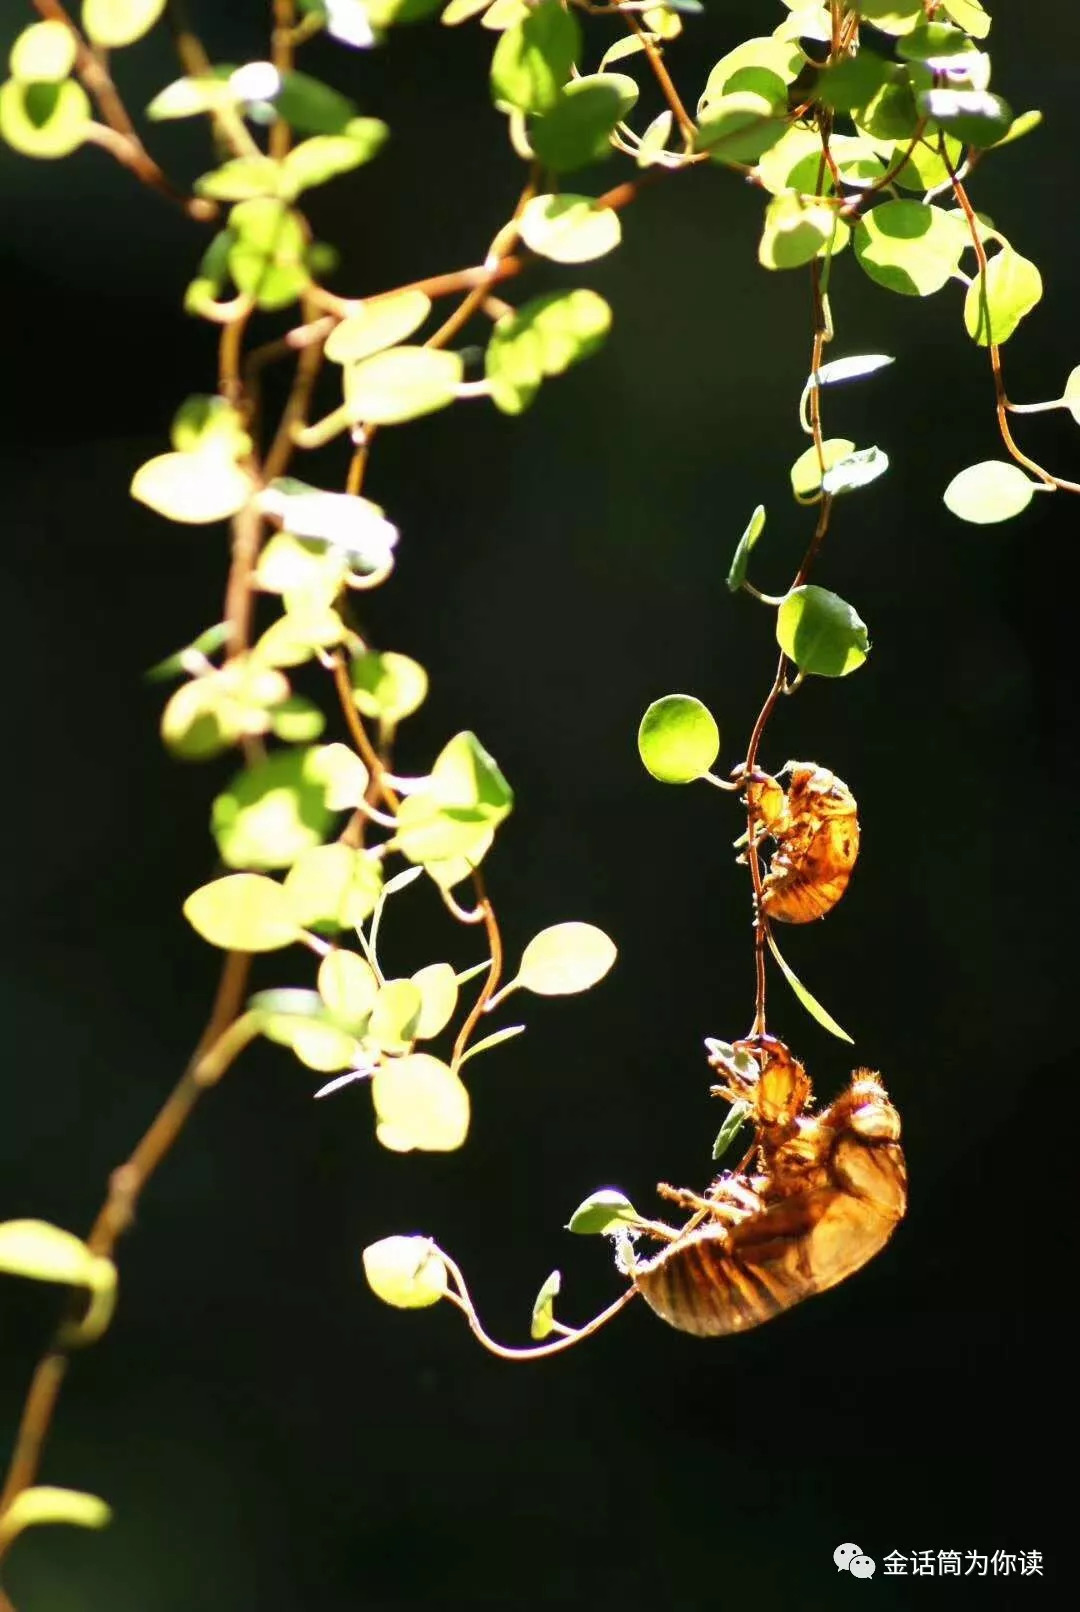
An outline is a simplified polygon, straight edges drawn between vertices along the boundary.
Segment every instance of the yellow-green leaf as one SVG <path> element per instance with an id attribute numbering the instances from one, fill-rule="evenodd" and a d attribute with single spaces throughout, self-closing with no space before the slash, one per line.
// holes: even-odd
<path id="1" fill-rule="evenodd" d="M 62 21 L 51 19 L 29 25 L 17 37 L 10 53 L 10 70 L 13 78 L 24 83 L 42 82 L 57 83 L 66 78 L 74 65 L 76 56 L 76 34 Z"/>
<path id="2" fill-rule="evenodd" d="M 458 993 L 458 984 L 454 969 L 448 962 L 427 965 L 412 975 L 412 982 L 420 992 L 421 1008 L 413 1030 L 414 1038 L 429 1039 L 439 1034 L 449 1022 L 456 1008 Z"/>
<path id="3" fill-rule="evenodd" d="M 355 423 L 386 424 L 401 423 L 441 409 L 453 401 L 463 377 L 463 361 L 457 353 L 415 346 L 397 346 L 346 367 L 344 375 L 344 396 L 349 415 Z"/>
<path id="4" fill-rule="evenodd" d="M 617 948 L 604 931 L 591 924 L 579 922 L 565 922 L 548 928 L 537 934 L 525 948 L 516 979 L 518 985 L 536 994 L 547 996 L 573 994 L 589 989 L 605 976 L 616 960 Z"/>
<path id="5" fill-rule="evenodd" d="M 47 1222 L 34 1219 L 23 1219 L 0 1223 L 0 1272 L 48 1282 L 88 1287 L 95 1292 L 108 1293 L 116 1288 L 116 1271 L 111 1260 L 94 1254 L 81 1239 Z"/>
<path id="6" fill-rule="evenodd" d="M 350 671 L 354 702 L 363 715 L 389 723 L 397 723 L 416 711 L 426 698 L 428 687 L 427 673 L 419 663 L 407 656 L 392 651 L 378 652 L 371 651 L 353 659 Z"/>
<path id="7" fill-rule="evenodd" d="M 967 333 L 981 346 L 1002 343 L 1012 335 L 1022 320 L 1040 301 L 1043 289 L 1041 275 L 1035 264 L 1007 246 L 989 260 L 985 275 L 977 275 L 972 281 L 965 296 L 964 316 Z"/>
<path id="8" fill-rule="evenodd" d="M 544 1282 L 533 1305 L 530 1334 L 534 1340 L 541 1341 L 549 1336 L 554 1328 L 554 1302 L 561 1289 L 561 1273 L 556 1269 Z"/>
<path id="9" fill-rule="evenodd" d="M 838 1038 L 853 1044 L 853 1039 L 816 999 L 798 978 L 782 956 L 770 931 L 766 933 L 771 951 L 793 992 L 809 1014 L 825 1029 Z"/>
<path id="10" fill-rule="evenodd" d="M 319 993 L 333 1017 L 357 1035 L 366 1029 L 379 992 L 379 982 L 370 964 L 355 952 L 340 949 L 332 952 L 323 959 L 318 972 L 318 987 Z"/>
<path id="11" fill-rule="evenodd" d="M 431 311 L 431 300 L 424 292 L 408 288 L 398 292 L 371 300 L 343 319 L 330 334 L 325 345 L 325 355 L 332 362 L 342 364 L 357 362 L 375 353 L 403 342 L 419 328 Z"/>
<path id="12" fill-rule="evenodd" d="M 381 1144 L 393 1151 L 452 1151 L 461 1146 L 468 1133 L 470 1114 L 469 1094 L 465 1086 L 446 1064 L 426 1053 L 415 1053 L 404 1057 L 384 1059 L 372 1079 L 372 1094 L 377 1120 L 376 1135 Z"/>
<path id="13" fill-rule="evenodd" d="M 148 33 L 164 12 L 166 0 L 83 0 L 82 11 L 83 28 L 91 42 L 104 49 L 119 48 L 133 43 Z"/>
<path id="14" fill-rule="evenodd" d="M 21 1532 L 31 1526 L 58 1523 L 96 1529 L 103 1527 L 111 1520 L 111 1509 L 103 1500 L 88 1493 L 52 1486 L 38 1485 L 20 1491 L 0 1518 L 0 1548 L 5 1547 Z"/>
<path id="15" fill-rule="evenodd" d="M 191 926 L 210 944 L 224 949 L 251 952 L 271 951 L 289 945 L 298 938 L 299 928 L 282 886 L 268 877 L 251 873 L 238 873 L 221 878 L 199 888 L 184 902 L 183 911 Z"/>
<path id="16" fill-rule="evenodd" d="M 68 155 L 83 142 L 92 117 L 90 101 L 81 85 L 70 79 L 57 83 L 25 83 L 11 79 L 0 88 L 0 134 L 19 154 L 44 159 L 54 159 Z"/>
<path id="17" fill-rule="evenodd" d="M 130 488 L 131 496 L 167 518 L 181 523 L 202 524 L 227 519 L 239 511 L 255 491 L 252 479 L 231 457 L 215 448 L 193 452 L 175 452 L 159 455 L 144 463 L 134 475 Z"/>
<path id="18" fill-rule="evenodd" d="M 362 1257 L 365 1275 L 372 1292 L 384 1302 L 395 1307 L 407 1309 L 426 1307 L 436 1303 L 447 1291 L 447 1271 L 442 1257 L 432 1240 L 418 1236 L 395 1236 L 378 1241 L 364 1249 Z"/>
<path id="19" fill-rule="evenodd" d="M 382 888 L 382 862 L 365 852 L 340 843 L 312 847 L 297 858 L 286 875 L 283 887 L 291 913 L 300 927 L 336 930 L 358 927 L 372 914 Z"/>
<path id="20" fill-rule="evenodd" d="M 618 214 L 612 208 L 599 206 L 589 197 L 567 193 L 538 195 L 528 202 L 518 222 L 522 241 L 537 254 L 561 263 L 576 263 L 591 260 L 604 255 L 618 245 L 621 238 L 621 226 Z"/>

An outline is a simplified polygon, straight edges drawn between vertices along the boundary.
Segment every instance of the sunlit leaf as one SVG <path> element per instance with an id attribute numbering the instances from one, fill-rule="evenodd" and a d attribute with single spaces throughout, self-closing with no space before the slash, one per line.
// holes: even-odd
<path id="1" fill-rule="evenodd" d="M 527 203 L 518 222 L 522 239 L 528 247 L 539 255 L 561 263 L 576 263 L 597 258 L 612 250 L 621 241 L 621 224 L 617 213 L 612 208 L 597 206 L 593 199 L 568 193 L 537 195 Z"/>
<path id="2" fill-rule="evenodd" d="M 363 715 L 395 725 L 416 711 L 426 698 L 428 687 L 427 673 L 419 663 L 407 656 L 391 651 L 378 652 L 370 651 L 353 659 L 349 667 L 354 703 Z"/>
<path id="3" fill-rule="evenodd" d="M 131 496 L 167 518 L 181 523 L 200 524 L 228 519 L 242 508 L 254 491 L 253 479 L 233 459 L 215 449 L 189 453 L 166 453 L 150 459 L 135 472 L 130 488 Z"/>
<path id="4" fill-rule="evenodd" d="M 423 1006 L 423 999 L 420 986 L 410 979 L 393 979 L 380 986 L 372 1011 L 368 1034 L 383 1050 L 391 1052 L 406 1052 L 416 1038 L 416 1032 Z"/>
<path id="5" fill-rule="evenodd" d="M 347 97 L 314 77 L 297 71 L 288 71 L 282 75 L 280 89 L 274 99 L 275 110 L 293 130 L 306 135 L 340 135 L 357 115 L 357 108 Z"/>
<path id="6" fill-rule="evenodd" d="M 992 146 L 1004 138 L 1013 122 L 1013 111 L 1002 98 L 985 90 L 966 90 L 935 88 L 923 92 L 918 100 L 920 110 L 965 144 L 980 147 Z"/>
<path id="7" fill-rule="evenodd" d="M 864 377 L 892 364 L 895 360 L 891 356 L 879 354 L 867 354 L 831 360 L 822 365 L 810 378 L 810 384 L 821 386 L 833 385 Z"/>
<path id="8" fill-rule="evenodd" d="M 327 808 L 333 812 L 355 809 L 364 801 L 369 779 L 369 774 L 365 763 L 348 745 L 338 742 L 309 750 L 305 767 L 306 775 L 324 787 Z"/>
<path id="9" fill-rule="evenodd" d="M 715 1163 L 727 1155 L 751 1114 L 751 1105 L 744 1101 L 736 1101 L 731 1107 L 720 1129 L 712 1149 L 712 1158 Z"/>
<path id="10" fill-rule="evenodd" d="M 418 1039 L 429 1039 L 438 1035 L 450 1021 L 457 1005 L 458 983 L 454 969 L 449 963 L 439 962 L 422 968 L 412 975 L 412 982 L 420 992 L 421 1002 L 420 1012 L 413 1029 L 413 1036 Z"/>
<path id="11" fill-rule="evenodd" d="M 550 1335 L 554 1326 L 554 1302 L 560 1291 L 561 1285 L 561 1273 L 557 1270 L 552 1272 L 544 1282 L 534 1302 L 531 1319 L 530 1336 L 537 1341 L 541 1341 Z"/>
<path id="12" fill-rule="evenodd" d="M 379 983 L 371 964 L 354 952 L 338 949 L 328 954 L 321 962 L 318 974 L 318 988 L 319 994 L 336 1021 L 356 1034 L 362 1034 L 366 1029 L 379 992 Z"/>
<path id="13" fill-rule="evenodd" d="M 549 293 L 498 319 L 486 352 L 485 367 L 493 401 L 504 413 L 518 414 L 528 405 L 545 377 L 557 375 L 598 350 L 611 325 L 611 309 L 604 299 L 589 289 Z"/>
<path id="14" fill-rule="evenodd" d="M 382 1145 L 393 1151 L 453 1151 L 462 1145 L 469 1131 L 470 1105 L 468 1090 L 448 1065 L 426 1053 L 414 1053 L 403 1057 L 386 1059 L 381 1063 L 372 1080 L 372 1096 L 377 1120 L 376 1135 Z"/>
<path id="15" fill-rule="evenodd" d="M 821 489 L 822 475 L 821 462 L 824 461 L 826 471 L 855 452 L 855 444 L 846 438 L 824 439 L 820 459 L 816 446 L 812 446 L 803 452 L 791 467 L 790 475 L 793 491 L 798 498 L 809 498 Z"/>
<path id="16" fill-rule="evenodd" d="M 994 149 L 998 149 L 1022 137 L 1041 125 L 1044 116 L 1040 110 L 1031 109 L 1015 117 L 1005 135 L 995 142 Z"/>
<path id="17" fill-rule="evenodd" d="M 755 162 L 780 142 L 787 128 L 787 120 L 774 115 L 771 102 L 765 97 L 749 90 L 741 90 L 722 95 L 711 101 L 695 136 L 695 150 L 708 152 L 715 161 L 740 163 Z"/>
<path id="18" fill-rule="evenodd" d="M 262 309 L 274 310 L 289 306 L 302 292 L 311 280 L 306 265 L 307 239 L 301 219 L 283 201 L 263 197 L 238 202 L 229 213 L 229 227 L 235 238 L 228 252 L 228 269 L 239 291 L 253 298 Z"/>
<path id="19" fill-rule="evenodd" d="M 907 34 L 923 22 L 925 13 L 922 0 L 856 0 L 855 9 L 868 21 L 881 31 L 896 35 Z"/>
<path id="20" fill-rule="evenodd" d="M 67 1285 L 85 1286 L 95 1291 L 107 1292 L 116 1288 L 116 1270 L 111 1260 L 93 1253 L 81 1239 L 47 1222 L 34 1219 L 11 1220 L 0 1224 L 0 1273 Z"/>
<path id="21" fill-rule="evenodd" d="M 10 52 L 10 71 L 13 78 L 24 83 L 58 83 L 67 77 L 76 61 L 76 36 L 73 30 L 59 20 L 51 19 L 29 25 L 16 38 Z"/>
<path id="22" fill-rule="evenodd" d="M 630 1201 L 617 1189 L 601 1189 L 584 1200 L 573 1213 L 567 1225 L 569 1231 L 583 1235 L 599 1235 L 611 1233 L 625 1226 L 639 1223 L 641 1218 Z"/>
<path id="23" fill-rule="evenodd" d="M 325 785 L 312 761 L 321 754 L 320 750 L 289 749 L 277 753 L 238 774 L 212 804 L 211 825 L 221 858 L 229 867 L 259 869 L 288 867 L 305 851 L 322 842 L 332 820 Z"/>
<path id="24" fill-rule="evenodd" d="M 974 38 L 982 39 L 987 36 L 991 28 L 991 19 L 979 0 L 945 0 L 944 10 L 956 24 Z"/>
<path id="25" fill-rule="evenodd" d="M 344 373 L 344 396 L 351 418 L 357 423 L 386 424 L 401 423 L 441 409 L 453 401 L 463 377 L 463 361 L 457 353 L 416 346 L 397 346 L 347 366 Z"/>
<path id="26" fill-rule="evenodd" d="M 541 114 L 550 110 L 557 102 L 563 86 L 571 77 L 571 70 L 581 48 L 581 31 L 574 12 L 563 8 L 558 0 L 541 0 L 522 21 L 506 31 L 496 47 L 491 66 L 491 88 L 495 100 L 528 113 Z"/>
<path id="27" fill-rule="evenodd" d="M 101 1499 L 88 1493 L 46 1485 L 36 1485 L 23 1490 L 14 1497 L 0 1518 L 0 1548 L 6 1547 L 16 1536 L 29 1527 L 46 1524 L 64 1524 L 96 1529 L 106 1526 L 112 1518 L 111 1508 Z"/>
<path id="28" fill-rule="evenodd" d="M 288 870 L 283 887 L 291 913 L 299 927 L 333 931 L 355 929 L 371 915 L 382 891 L 382 861 L 361 850 L 336 843 L 316 846 L 302 853 Z"/>
<path id="29" fill-rule="evenodd" d="M 330 334 L 325 345 L 326 357 L 333 362 L 343 364 L 355 362 L 400 343 L 413 334 L 429 315 L 432 305 L 429 297 L 420 290 L 407 288 L 390 295 L 371 300 L 343 319 Z"/>
<path id="30" fill-rule="evenodd" d="M 251 952 L 275 950 L 293 943 L 298 937 L 299 929 L 282 886 L 272 879 L 256 874 L 241 873 L 227 876 L 200 887 L 183 904 L 184 915 L 199 935 L 210 944 L 224 949 Z"/>
<path id="31" fill-rule="evenodd" d="M 826 589 L 810 584 L 795 588 L 786 595 L 777 612 L 776 637 L 781 649 L 804 672 L 811 675 L 834 677 L 848 675 L 865 661 L 870 647 L 866 626 L 848 603 Z"/>
<path id="32" fill-rule="evenodd" d="M 964 308 L 965 327 L 978 345 L 1001 344 L 1011 336 L 1025 316 L 1035 307 L 1042 297 L 1042 278 L 1035 264 L 1007 246 L 989 260 L 985 275 L 976 276 L 967 291 Z"/>
<path id="33" fill-rule="evenodd" d="M 82 27 L 92 43 L 104 49 L 112 49 L 129 45 L 147 34 L 164 12 L 166 0 L 82 0 Z"/>
<path id="34" fill-rule="evenodd" d="M 638 747 L 643 764 L 652 776 L 662 782 L 684 784 L 698 779 L 712 767 L 720 750 L 720 732 L 713 716 L 702 702 L 693 696 L 674 694 L 655 701 L 648 707 L 639 726 Z"/>
<path id="35" fill-rule="evenodd" d="M 886 472 L 889 466 L 888 456 L 875 446 L 848 455 L 829 468 L 822 478 L 821 486 L 825 493 L 833 496 L 861 488 L 873 481 Z"/>
<path id="36" fill-rule="evenodd" d="M 782 956 L 771 932 L 767 930 L 767 937 L 770 949 L 793 992 L 806 1010 L 822 1027 L 838 1038 L 849 1043 L 853 1043 L 853 1039 L 836 1021 L 798 978 Z"/>
<path id="37" fill-rule="evenodd" d="M 459 1069 L 473 1057 L 490 1050 L 523 1033 L 526 1027 L 523 1023 L 505 1027 L 471 1044 L 457 1061 L 455 1068 Z"/>
<path id="38" fill-rule="evenodd" d="M 447 1292 L 448 1278 L 443 1258 L 431 1240 L 420 1236 L 393 1236 L 365 1247 L 362 1257 L 365 1275 L 372 1292 L 384 1302 L 395 1307 L 409 1309 L 429 1306 L 437 1302 Z"/>
<path id="39" fill-rule="evenodd" d="M 726 585 L 731 592 L 739 592 L 746 578 L 750 555 L 764 529 L 766 520 L 766 512 L 763 505 L 757 505 L 739 541 L 734 554 L 726 581 Z M 641 738 L 639 732 L 639 749 L 641 744 Z"/>
<path id="40" fill-rule="evenodd" d="M 939 290 L 955 273 L 967 241 L 965 232 L 942 209 L 911 200 L 884 202 L 861 219 L 854 230 L 854 252 L 861 266 L 871 278 L 888 289 L 907 295 L 924 296 Z"/>
<path id="41" fill-rule="evenodd" d="M 782 269 L 798 267 L 807 263 L 820 254 L 834 234 L 838 221 L 836 210 L 823 201 L 791 191 L 783 191 L 768 204 L 758 252 L 758 260 L 765 268 Z"/>
<path id="42" fill-rule="evenodd" d="M 536 994 L 547 996 L 574 994 L 591 988 L 609 972 L 617 957 L 617 948 L 604 931 L 591 924 L 572 921 L 548 927 L 537 934 L 525 948 L 516 978 L 517 985 Z"/>
<path id="43" fill-rule="evenodd" d="M 1040 485 L 1013 462 L 992 460 L 978 463 L 958 473 L 949 483 L 943 496 L 947 508 L 960 519 L 977 524 L 991 524 L 1009 519 L 1024 511 Z"/>
<path id="44" fill-rule="evenodd" d="M 92 117 L 90 101 L 81 85 L 71 79 L 58 83 L 24 83 L 12 78 L 0 87 L 0 136 L 21 155 L 51 160 L 68 155 L 82 143 Z"/>
<path id="45" fill-rule="evenodd" d="M 389 130 L 385 123 L 375 118 L 357 117 L 349 119 L 341 133 L 315 135 L 292 148 L 281 165 L 283 193 L 292 197 L 363 165 L 374 157 L 388 138 Z"/>
<path id="46" fill-rule="evenodd" d="M 610 137 L 617 123 L 624 119 L 637 101 L 639 91 L 634 79 L 622 74 L 598 73 L 580 78 L 567 85 L 551 109 L 530 127 L 529 138 L 538 159 L 555 172 L 567 172 L 602 159 L 611 153 Z"/>

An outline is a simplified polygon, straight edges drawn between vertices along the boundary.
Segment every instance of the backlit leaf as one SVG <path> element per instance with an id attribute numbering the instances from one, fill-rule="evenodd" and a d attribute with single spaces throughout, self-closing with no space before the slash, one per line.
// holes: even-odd
<path id="1" fill-rule="evenodd" d="M 861 219 L 854 230 L 854 252 L 861 266 L 871 278 L 888 289 L 907 295 L 926 296 L 940 289 L 955 273 L 967 241 L 966 232 L 940 208 L 910 200 L 884 202 Z"/>
<path id="2" fill-rule="evenodd" d="M 413 346 L 398 346 L 347 366 L 344 376 L 345 403 L 355 423 L 386 424 L 401 423 L 443 408 L 454 400 L 463 376 L 463 362 L 458 354 L 442 350 Z"/>
<path id="3" fill-rule="evenodd" d="M 181 523 L 204 524 L 229 518 L 243 507 L 254 491 L 252 479 L 231 457 L 216 450 L 186 453 L 174 452 L 157 456 L 144 463 L 136 472 L 130 486 L 131 496 L 167 518 Z"/>
<path id="4" fill-rule="evenodd" d="M 959 518 L 975 524 L 991 524 L 1009 519 L 1023 512 L 1040 486 L 1013 462 L 992 460 L 978 463 L 962 471 L 951 480 L 944 493 L 945 506 Z"/>
<path id="5" fill-rule="evenodd" d="M 544 1282 L 533 1304 L 530 1331 L 530 1336 L 537 1341 L 541 1341 L 549 1336 L 553 1330 L 554 1318 L 554 1302 L 561 1288 L 561 1273 L 556 1269 Z"/>
<path id="6" fill-rule="evenodd" d="M 491 88 L 495 100 L 529 113 L 541 114 L 550 110 L 557 102 L 562 88 L 570 78 L 573 65 L 581 47 L 581 31 L 574 12 L 563 8 L 558 0 L 541 0 L 522 21 L 506 31 L 496 47 L 491 66 Z"/>
<path id="7" fill-rule="evenodd" d="M 967 291 L 964 308 L 965 326 L 970 336 L 981 346 L 1002 343 L 1012 335 L 1025 316 L 1035 307 L 1042 297 L 1042 278 L 1035 264 L 1007 246 L 988 261 L 985 276 L 976 275 Z"/>
<path id="8" fill-rule="evenodd" d="M 544 996 L 574 994 L 591 988 L 607 974 L 617 957 L 617 948 L 604 931 L 590 924 L 579 922 L 565 922 L 545 929 L 536 935 L 525 948 L 515 982 L 523 988 Z"/>
<path id="9" fill-rule="evenodd" d="M 611 150 L 610 137 L 617 123 L 626 117 L 638 98 L 638 87 L 633 79 L 621 74 L 599 73 L 583 77 L 568 84 L 550 110 L 530 127 L 529 138 L 537 158 L 555 172 L 567 172 L 607 157 Z"/>
<path id="10" fill-rule="evenodd" d="M 95 1291 L 112 1291 L 116 1284 L 116 1270 L 111 1260 L 94 1254 L 81 1239 L 47 1222 L 34 1219 L 22 1219 L 0 1223 L 0 1273 L 67 1285 L 85 1286 Z"/>
<path id="11" fill-rule="evenodd" d="M 770 931 L 767 931 L 767 939 L 772 953 L 793 992 L 806 1010 L 822 1027 L 841 1040 L 853 1043 L 853 1039 L 827 1011 L 798 978 L 782 956 Z"/>
<path id="12" fill-rule="evenodd" d="M 812 675 L 835 677 L 848 675 L 865 661 L 870 648 L 866 626 L 848 603 L 835 594 L 823 588 L 810 584 L 795 588 L 786 595 L 777 612 L 776 637 L 780 648 L 803 672 Z"/>
<path id="13" fill-rule="evenodd" d="M 518 222 L 522 239 L 529 248 L 538 254 L 560 263 L 575 263 L 591 260 L 604 255 L 618 245 L 621 238 L 621 224 L 617 213 L 611 208 L 597 206 L 593 198 L 567 193 L 536 196 L 528 202 Z"/>
<path id="14" fill-rule="evenodd" d="M 24 83 L 42 82 L 59 83 L 71 72 L 76 56 L 76 36 L 72 29 L 59 20 L 50 19 L 29 25 L 16 37 L 10 53 L 10 70 L 13 78 Z"/>
<path id="15" fill-rule="evenodd" d="M 531 401 L 544 377 L 557 375 L 593 353 L 601 345 L 611 325 L 611 309 L 604 299 L 589 289 L 549 293 L 498 319 L 486 352 L 485 367 L 493 401 L 499 409 L 508 414 L 519 414 Z"/>
<path id="16" fill-rule="evenodd" d="M 372 1079 L 372 1096 L 377 1120 L 376 1135 L 382 1145 L 393 1151 L 453 1151 L 462 1145 L 469 1131 L 470 1105 L 468 1090 L 448 1065 L 426 1053 L 414 1053 L 404 1057 L 384 1059 Z"/>
<path id="17" fill-rule="evenodd" d="M 147 34 L 164 12 L 166 0 L 83 0 L 82 9 L 83 29 L 92 43 L 104 49 L 112 49 L 129 45 Z"/>
<path id="18" fill-rule="evenodd" d="M 698 779 L 712 767 L 720 750 L 720 734 L 715 719 L 704 704 L 693 696 L 674 694 L 655 701 L 646 710 L 638 730 L 638 750 L 645 768 L 652 776 L 662 782 L 684 784 Z"/>
<path id="19" fill-rule="evenodd" d="M 437 1302 L 447 1291 L 448 1280 L 446 1268 L 441 1255 L 430 1239 L 417 1236 L 393 1236 L 369 1245 L 363 1252 L 362 1259 L 366 1278 L 373 1293 L 384 1302 L 395 1307 L 409 1309 L 429 1306 Z"/>
<path id="20" fill-rule="evenodd" d="M 739 592 L 746 578 L 749 557 L 765 527 L 766 515 L 764 506 L 757 505 L 740 539 L 735 551 L 727 578 L 726 585 L 731 592 Z M 641 742 L 639 735 L 639 747 Z"/>
<path id="21" fill-rule="evenodd" d="M 352 363 L 404 341 L 418 329 L 431 312 L 431 301 L 423 291 L 407 288 L 387 296 L 373 299 L 342 320 L 329 335 L 325 347 L 326 357 L 334 363 Z"/>
<path id="22" fill-rule="evenodd" d="M 5 1547 L 26 1528 L 44 1524 L 64 1524 L 96 1529 L 106 1526 L 111 1519 L 111 1509 L 102 1499 L 88 1493 L 46 1485 L 35 1485 L 23 1490 L 14 1497 L 0 1519 L 0 1547 Z"/>
<path id="23" fill-rule="evenodd" d="M 198 888 L 183 904 L 184 916 L 203 939 L 222 949 L 250 952 L 270 951 L 289 945 L 298 938 L 299 928 L 281 884 L 258 874 L 241 873 L 227 876 Z"/>
<path id="24" fill-rule="evenodd" d="M 638 1223 L 641 1218 L 630 1201 L 617 1189 L 601 1189 L 591 1195 L 578 1206 L 567 1224 L 567 1229 L 574 1233 L 582 1235 L 602 1235 L 617 1231 L 622 1227 Z"/>
<path id="25" fill-rule="evenodd" d="M 23 83 L 13 78 L 0 87 L 0 136 L 21 155 L 51 160 L 68 155 L 82 143 L 92 117 L 90 101 L 81 85 L 71 79 L 58 83 Z"/>
<path id="26" fill-rule="evenodd" d="M 405 655 L 390 651 L 378 652 L 370 651 L 353 659 L 350 665 L 350 679 L 353 690 L 353 699 L 359 711 L 367 717 L 396 724 L 416 711 L 426 698 L 428 687 L 427 673 L 419 663 Z"/>

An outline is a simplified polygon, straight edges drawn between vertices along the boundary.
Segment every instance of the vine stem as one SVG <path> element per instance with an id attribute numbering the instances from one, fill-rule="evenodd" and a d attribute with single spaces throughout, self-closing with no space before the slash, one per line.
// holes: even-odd
<path id="1" fill-rule="evenodd" d="M 537 1344 L 530 1347 L 513 1347 L 500 1344 L 487 1333 L 480 1320 L 459 1266 L 440 1249 L 439 1254 L 458 1291 L 448 1290 L 445 1296 L 466 1316 L 470 1329 L 486 1350 L 504 1360 L 532 1360 L 560 1353 L 598 1331 L 631 1302 L 638 1294 L 638 1289 L 632 1285 L 626 1288 L 613 1303 L 581 1327 L 566 1331 L 554 1342 Z"/>
<path id="2" fill-rule="evenodd" d="M 497 989 L 503 967 L 503 950 L 501 936 L 494 909 L 487 895 L 483 879 L 478 869 L 474 869 L 472 877 L 477 897 L 477 910 L 482 916 L 486 931 L 490 958 L 488 973 L 483 986 L 455 1041 L 451 1057 L 451 1067 L 455 1068 L 460 1064 L 470 1037 Z"/>
<path id="3" fill-rule="evenodd" d="M 226 956 L 210 1018 L 181 1078 L 128 1158 L 110 1177 L 107 1195 L 87 1238 L 87 1246 L 96 1256 L 111 1257 L 118 1241 L 131 1224 L 142 1191 L 179 1136 L 203 1091 L 219 1079 L 257 1030 L 253 1020 L 238 1016 L 250 972 L 250 954 L 235 952 Z M 17 1496 L 34 1484 L 72 1350 L 78 1345 L 77 1317 L 83 1301 L 77 1300 L 35 1369 L 26 1398 L 0 1501 L 0 1516 L 8 1510 Z M 0 1544 L 1 1560 L 10 1542 Z"/>

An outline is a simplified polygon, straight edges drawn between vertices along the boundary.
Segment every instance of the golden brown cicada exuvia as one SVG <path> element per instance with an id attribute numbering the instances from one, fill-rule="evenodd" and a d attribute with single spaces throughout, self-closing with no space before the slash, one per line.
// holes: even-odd
<path id="1" fill-rule="evenodd" d="M 673 1327 L 704 1337 L 747 1330 L 839 1282 L 865 1264 L 883 1247 L 906 1210 L 906 1166 L 900 1143 L 900 1119 L 876 1073 L 856 1069 L 845 1093 L 820 1113 L 809 1112 L 812 1095 L 807 1073 L 782 1043 L 762 1035 L 734 1046 L 711 1042 L 711 1062 L 725 1080 L 713 1093 L 747 1104 L 757 1131 L 757 1169 L 752 1173 L 723 1173 L 702 1195 L 661 1186 L 661 1194 L 697 1212 L 689 1230 L 672 1233 L 672 1241 L 654 1258 L 632 1264 L 633 1281 L 651 1308 Z"/>
<path id="2" fill-rule="evenodd" d="M 860 836 L 856 801 L 847 786 L 831 772 L 812 763 L 788 762 L 780 775 L 789 774 L 786 790 L 776 777 L 754 774 L 745 786 L 755 837 L 771 836 L 776 843 L 762 887 L 762 905 L 767 918 L 801 924 L 826 915 L 845 892 L 858 854 Z"/>

